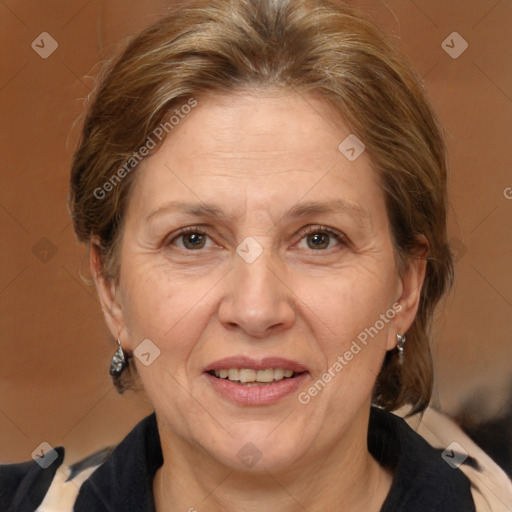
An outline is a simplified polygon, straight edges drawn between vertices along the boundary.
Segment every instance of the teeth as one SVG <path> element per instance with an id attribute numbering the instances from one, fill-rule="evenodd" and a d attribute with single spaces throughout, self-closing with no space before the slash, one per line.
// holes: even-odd
<path id="1" fill-rule="evenodd" d="M 222 369 L 214 371 L 216 377 L 233 381 L 237 381 L 247 385 L 256 385 L 256 383 L 270 383 L 292 377 L 294 371 L 280 368 L 273 369 L 271 368 L 260 370 L 230 368 L 231 369 Z"/>
<path id="2" fill-rule="evenodd" d="M 283 379 L 284 375 L 284 370 L 282 369 L 274 369 L 274 380 L 279 380 Z"/>
<path id="3" fill-rule="evenodd" d="M 266 369 L 264 370 L 258 370 L 258 371 L 255 378 L 256 381 L 265 383 L 268 382 L 272 382 L 274 379 L 274 370 L 272 369 Z"/>
<path id="4" fill-rule="evenodd" d="M 256 371 L 248 369 L 240 369 L 239 372 L 239 379 L 241 383 L 254 382 L 256 379 Z M 230 380 L 232 380 L 231 377 Z"/>

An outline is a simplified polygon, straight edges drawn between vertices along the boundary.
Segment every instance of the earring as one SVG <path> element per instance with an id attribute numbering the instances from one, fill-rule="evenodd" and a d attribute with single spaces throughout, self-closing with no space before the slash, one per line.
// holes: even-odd
<path id="1" fill-rule="evenodd" d="M 118 348 L 113 357 L 110 366 L 110 376 L 119 376 L 123 372 L 127 365 L 127 363 L 124 352 L 121 345 L 119 338 L 118 341 Z"/>
<path id="2" fill-rule="evenodd" d="M 404 333 L 403 335 L 397 334 L 396 337 L 397 337 L 397 341 L 398 359 L 400 365 L 404 364 L 403 363 L 404 357 L 404 348 L 406 341 L 406 336 Z"/>

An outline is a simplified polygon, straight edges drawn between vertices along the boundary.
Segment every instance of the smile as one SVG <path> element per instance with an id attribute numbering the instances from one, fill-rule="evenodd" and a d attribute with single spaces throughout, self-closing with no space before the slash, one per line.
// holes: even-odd
<path id="1" fill-rule="evenodd" d="M 231 368 L 229 369 L 212 370 L 210 374 L 218 378 L 240 383 L 247 386 L 258 385 L 269 385 L 275 382 L 294 377 L 295 372 L 291 370 L 280 368 L 269 368 L 261 370 L 256 370 L 244 368 Z"/>
<path id="2" fill-rule="evenodd" d="M 203 369 L 207 381 L 217 395 L 233 403 L 244 406 L 258 406 L 274 404 L 285 398 L 295 394 L 310 374 L 308 369 L 302 364 L 297 361 L 276 357 L 268 357 L 258 360 L 241 355 L 216 361 Z"/>

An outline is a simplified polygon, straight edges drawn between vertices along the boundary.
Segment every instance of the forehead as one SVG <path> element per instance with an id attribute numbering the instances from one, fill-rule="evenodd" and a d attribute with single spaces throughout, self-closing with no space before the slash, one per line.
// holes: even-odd
<path id="1" fill-rule="evenodd" d="M 137 170 L 134 201 L 147 215 L 169 202 L 182 201 L 185 197 L 195 203 L 206 203 L 227 208 L 234 205 L 235 199 L 244 200 L 246 209 L 251 205 L 264 210 L 270 203 L 275 208 L 293 206 L 302 200 L 317 202 L 339 199 L 353 205 L 360 217 L 369 216 L 370 206 L 382 206 L 382 195 L 368 156 L 364 152 L 352 162 L 339 151 L 339 146 L 350 134 L 341 117 L 327 102 L 312 94 L 304 95 L 263 91 L 251 91 L 228 94 L 197 97 L 197 105 L 173 130 L 156 153 L 145 160 Z"/>
<path id="2" fill-rule="evenodd" d="M 168 145 L 176 146 L 184 140 L 195 139 L 194 146 L 205 156 L 240 156 L 260 160 L 279 160 L 284 158 L 313 156 L 317 160 L 322 157 L 329 162 L 336 153 L 338 139 L 347 131 L 340 117 L 329 104 L 319 96 L 261 90 L 252 90 L 224 94 L 210 95 L 199 99 L 197 108 L 169 138 Z"/>

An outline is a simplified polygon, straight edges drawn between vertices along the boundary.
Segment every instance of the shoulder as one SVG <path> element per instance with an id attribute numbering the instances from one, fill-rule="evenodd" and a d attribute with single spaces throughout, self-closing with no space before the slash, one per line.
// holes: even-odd
<path id="1" fill-rule="evenodd" d="M 432 446 L 400 417 L 392 413 L 372 406 L 368 436 L 368 447 L 370 452 L 381 465 L 393 471 L 392 485 L 382 508 L 382 512 L 476 512 L 468 478 L 458 469 L 454 470 L 444 461 L 439 450 Z"/>
<path id="2" fill-rule="evenodd" d="M 501 468 L 480 448 L 474 443 L 452 419 L 431 407 L 429 407 L 421 414 L 414 415 L 405 419 L 410 428 L 436 450 L 444 464 L 451 472 L 460 471 L 470 481 L 470 490 L 477 512 L 503 512 L 512 510 L 512 482 Z M 394 412 L 400 416 L 404 416 L 407 412 L 404 408 Z"/>
<path id="3" fill-rule="evenodd" d="M 115 510 L 152 510 L 151 478 L 159 465 L 163 462 L 155 415 L 152 414 L 139 422 L 118 445 L 104 448 L 72 464 L 66 458 L 66 453 L 63 447 L 57 447 L 44 454 L 44 463 L 41 459 L 15 464 L 0 465 L 0 512 L 75 512 L 80 511 L 111 512 Z"/>
<path id="4" fill-rule="evenodd" d="M 81 486 L 94 471 L 100 465 L 107 459 L 113 447 L 104 448 L 72 464 L 66 464 L 65 457 L 65 448 L 57 447 L 44 454 L 47 460 L 40 459 L 19 463 L 0 465 L 0 508 L 3 512 L 14 511 L 71 512 Z"/>

